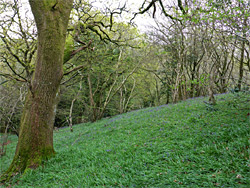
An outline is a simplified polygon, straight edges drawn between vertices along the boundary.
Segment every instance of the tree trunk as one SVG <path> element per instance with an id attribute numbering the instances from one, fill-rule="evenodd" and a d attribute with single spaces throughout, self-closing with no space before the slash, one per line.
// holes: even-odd
<path id="1" fill-rule="evenodd" d="M 9 168 L 1 178 L 3 180 L 7 180 L 11 177 L 30 168 L 35 168 L 39 166 L 43 160 L 53 156 L 55 152 L 53 146 L 53 127 L 56 109 L 59 87 L 63 74 L 63 61 L 64 45 L 66 36 L 66 32 L 70 13 L 72 6 L 73 0 L 29 0 L 30 5 L 34 16 L 38 32 L 38 46 L 35 70 L 26 99 L 25 105 L 22 116 L 18 142 L 14 158 Z"/>
<path id="2" fill-rule="evenodd" d="M 90 107 L 92 111 L 91 117 L 91 121 L 93 121 L 93 122 L 97 120 L 97 111 L 96 104 L 94 100 L 94 94 L 93 96 L 92 86 L 90 74 L 88 74 L 88 78 L 89 92 L 90 103 Z"/>
<path id="3" fill-rule="evenodd" d="M 79 95 L 82 89 L 82 76 L 81 79 L 79 86 L 80 84 L 80 87 L 76 95 L 73 99 L 71 103 L 70 111 L 69 116 L 69 123 L 70 131 L 73 132 L 73 123 L 72 116 L 74 103 L 78 98 Z"/>
<path id="4" fill-rule="evenodd" d="M 241 56 L 240 60 L 239 73 L 238 88 L 240 91 L 241 89 L 242 84 L 244 69 L 243 70 L 244 61 L 244 57 L 245 45 L 245 41 L 242 42 Z"/>
<path id="5" fill-rule="evenodd" d="M 216 68 L 215 64 L 213 65 L 212 65 L 209 75 L 209 84 L 208 88 L 209 96 L 209 103 L 212 105 L 216 105 L 216 101 L 214 95 L 214 85 L 216 73 Z"/>

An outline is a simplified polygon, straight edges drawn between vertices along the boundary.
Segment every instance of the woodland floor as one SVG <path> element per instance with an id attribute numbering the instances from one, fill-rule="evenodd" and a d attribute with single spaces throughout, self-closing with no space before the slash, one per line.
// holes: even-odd
<path id="1" fill-rule="evenodd" d="M 74 125 L 74 132 L 70 132 L 68 128 L 62 129 L 54 133 L 54 145 L 57 153 L 55 157 L 46 162 L 39 169 L 27 171 L 24 175 L 15 177 L 10 184 L 1 185 L 21 188 L 34 187 L 46 187 L 50 188 L 69 187 L 167 187 L 250 187 L 250 93 L 245 93 L 216 95 L 217 105 L 213 106 L 204 103 L 209 98 L 203 97 L 188 100 L 173 104 L 139 110 L 120 115 L 93 123 Z M 7 148 L 7 154 L 0 159 L 1 173 L 9 166 L 14 155 L 17 138 L 11 134 Z"/>

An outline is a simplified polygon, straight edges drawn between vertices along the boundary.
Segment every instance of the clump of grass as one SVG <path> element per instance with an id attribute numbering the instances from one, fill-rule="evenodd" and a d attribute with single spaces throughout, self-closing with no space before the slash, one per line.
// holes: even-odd
<path id="1" fill-rule="evenodd" d="M 72 133 L 68 128 L 59 130 L 54 136 L 55 149 L 58 153 L 55 157 L 46 162 L 38 169 L 29 171 L 20 177 L 15 178 L 15 187 L 104 187 L 184 187 L 250 187 L 250 152 L 249 148 L 250 142 L 250 136 L 249 95 L 239 94 L 246 102 L 241 102 L 236 105 L 231 105 L 230 101 L 234 101 L 236 96 L 232 94 L 216 95 L 217 101 L 216 110 L 208 110 L 204 102 L 207 98 L 190 99 L 177 104 L 160 106 L 131 112 L 93 123 L 75 125 Z M 0 159 L 2 172 L 8 167 L 14 154 L 16 138 L 12 136 L 12 144 L 8 145 L 7 155 Z"/>

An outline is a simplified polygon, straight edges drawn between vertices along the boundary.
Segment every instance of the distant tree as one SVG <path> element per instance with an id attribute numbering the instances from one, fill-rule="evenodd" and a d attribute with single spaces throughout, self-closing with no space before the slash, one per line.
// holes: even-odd
<path id="1" fill-rule="evenodd" d="M 66 41 L 65 57 L 64 68 L 66 73 L 62 82 L 62 92 L 67 88 L 67 92 L 63 92 L 59 105 L 56 123 L 58 126 L 58 122 L 66 123 L 65 119 L 66 111 L 65 105 L 72 98 L 70 104 L 75 104 L 73 109 L 68 106 L 69 115 L 68 122 L 74 121 L 76 123 L 83 121 L 95 121 L 105 116 L 112 115 L 118 113 L 114 98 L 125 86 L 127 91 L 129 90 L 128 83 L 133 72 L 133 68 L 138 68 L 136 59 L 126 61 L 127 55 L 127 51 L 137 50 L 142 41 L 142 37 L 138 32 L 138 30 L 123 22 L 116 22 L 116 15 L 123 11 L 124 7 L 112 10 L 108 8 L 103 12 L 95 9 L 92 5 L 82 1 L 75 1 L 72 13 L 72 18 L 69 24 L 68 35 Z M 78 82 L 80 79 L 83 84 L 82 91 L 78 94 L 79 85 Z M 77 102 L 73 96 L 69 98 L 69 92 L 78 97 Z M 78 69 L 75 73 L 67 70 L 73 69 Z M 63 110 L 60 106 L 64 106 Z M 73 57 L 69 59 L 66 57 Z M 90 41 L 85 43 L 84 41 Z"/>

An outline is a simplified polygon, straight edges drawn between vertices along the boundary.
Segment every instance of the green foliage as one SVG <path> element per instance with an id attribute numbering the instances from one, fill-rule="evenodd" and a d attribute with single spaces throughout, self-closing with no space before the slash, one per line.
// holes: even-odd
<path id="1" fill-rule="evenodd" d="M 203 102 L 206 98 L 200 98 L 192 99 L 172 105 L 165 105 L 131 112 L 108 119 L 104 119 L 94 123 L 76 125 L 72 134 L 67 127 L 54 133 L 57 155 L 36 170 L 27 171 L 23 176 L 13 180 L 13 187 L 101 187 L 173 187 L 249 187 L 250 183 L 249 164 L 250 144 L 249 139 L 250 133 L 249 124 L 249 109 L 245 109 L 242 102 L 235 108 L 231 108 L 226 104 L 235 97 L 231 94 L 216 96 L 218 111 L 207 111 L 206 106 Z M 12 143 L 8 145 L 7 155 L 0 159 L 2 166 L 2 171 L 7 168 L 14 153 L 17 138 L 10 136 Z M 247 99 L 250 95 L 244 95 Z"/>
<path id="2" fill-rule="evenodd" d="M 231 95 L 233 96 L 227 101 L 227 105 L 232 108 L 237 109 L 241 108 L 250 109 L 250 91 L 244 90 L 246 91 L 239 92 L 237 89 L 235 93 L 235 90 L 233 90 Z"/>
<path id="3" fill-rule="evenodd" d="M 86 27 L 82 27 L 82 20 L 81 20 L 74 24 L 80 25 L 81 32 L 77 30 L 73 31 L 72 34 L 67 36 L 64 55 L 64 72 L 67 72 L 78 66 L 83 66 L 84 68 L 73 73 L 65 76 L 63 81 L 70 80 L 61 90 L 62 93 L 56 117 L 56 126 L 63 126 L 67 123 L 66 120 L 69 115 L 70 104 L 78 92 L 79 88 L 79 82 L 81 76 L 83 88 L 73 108 L 73 122 L 77 123 L 96 120 L 106 116 L 112 116 L 120 113 L 119 104 L 120 99 L 119 96 L 120 90 L 127 90 L 122 93 L 128 94 L 133 86 L 133 81 L 130 77 L 121 89 L 116 92 L 116 90 L 127 76 L 133 69 L 140 59 L 137 57 L 141 54 L 138 53 L 139 49 L 132 49 L 126 45 L 138 46 L 143 42 L 142 38 L 138 33 L 137 29 L 123 23 L 113 23 L 113 27 L 118 31 L 114 33 L 110 31 L 106 30 L 105 31 L 111 39 L 120 38 L 116 42 L 112 41 L 109 41 L 99 38 L 97 34 Z M 72 51 L 81 48 L 82 44 L 78 44 L 78 41 L 82 41 L 85 43 L 89 43 L 89 46 L 83 50 L 79 51 L 75 56 L 71 56 Z M 91 20 L 97 22 L 103 15 L 98 12 L 90 12 L 94 15 Z M 72 36 L 75 34 L 77 39 L 75 42 Z M 90 100 L 92 92 L 94 103 Z M 137 41 L 131 41 L 131 38 L 137 38 Z M 71 57 L 70 62 L 66 61 Z M 130 109 L 130 105 L 126 105 L 129 109 Z M 107 20 L 105 18 L 104 22 L 105 24 Z M 111 99 L 107 101 L 108 96 Z M 125 97 L 128 99 L 129 95 Z M 118 42 L 121 46 L 117 45 Z M 89 19 L 87 19 L 89 24 Z M 124 41 L 120 43 L 119 41 Z M 126 43 L 124 47 L 124 42 Z M 108 105 L 105 104 L 106 101 Z"/>
<path id="4" fill-rule="evenodd" d="M 67 62 L 71 57 L 71 53 L 73 52 L 74 48 L 74 40 L 72 36 L 70 35 L 68 35 L 66 39 L 64 53 L 64 62 Z"/>

